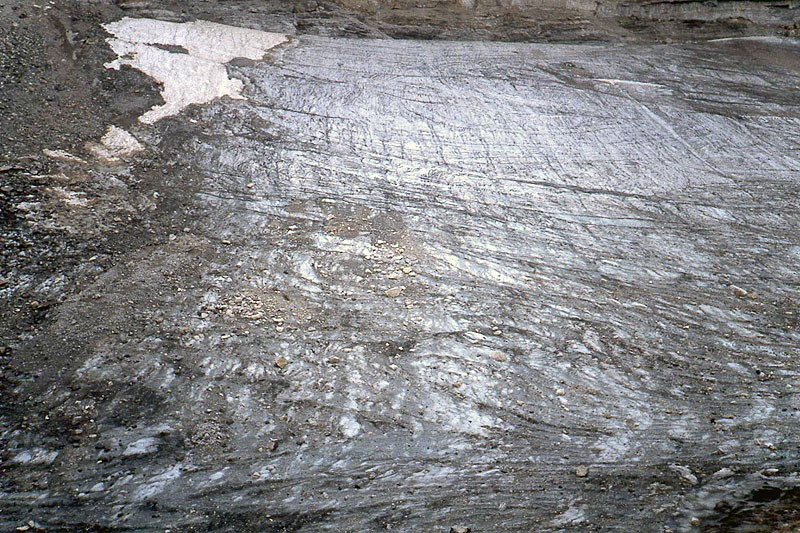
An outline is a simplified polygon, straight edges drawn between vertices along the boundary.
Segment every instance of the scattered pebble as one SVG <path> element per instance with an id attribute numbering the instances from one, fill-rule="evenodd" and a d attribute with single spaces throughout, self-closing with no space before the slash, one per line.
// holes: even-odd
<path id="1" fill-rule="evenodd" d="M 30 520 L 25 524 L 16 528 L 16 531 L 28 531 L 33 530 L 40 531 L 44 531 L 45 527 L 36 522 L 32 520 Z"/>
<path id="2" fill-rule="evenodd" d="M 581 465 L 576 468 L 575 475 L 582 478 L 587 477 L 589 472 L 589 468 L 587 466 Z"/>
<path id="3" fill-rule="evenodd" d="M 289 360 L 285 357 L 281 355 L 281 356 L 276 357 L 275 362 L 275 366 L 281 369 L 285 368 L 289 363 Z"/>
<path id="4" fill-rule="evenodd" d="M 389 289 L 385 291 L 385 295 L 393 298 L 399 296 L 405 288 L 404 286 L 398 286 Z"/>
<path id="5" fill-rule="evenodd" d="M 731 285 L 731 289 L 734 294 L 739 297 L 745 297 L 749 294 L 746 290 L 735 285 Z"/>
<path id="6" fill-rule="evenodd" d="M 776 447 L 773 442 L 763 441 L 759 439 L 756 439 L 756 444 L 757 444 L 764 448 L 771 450 L 776 450 Z"/>

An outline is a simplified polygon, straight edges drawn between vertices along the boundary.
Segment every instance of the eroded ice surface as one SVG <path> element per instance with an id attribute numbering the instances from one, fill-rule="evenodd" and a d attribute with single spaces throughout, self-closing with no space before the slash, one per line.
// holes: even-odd
<path id="1" fill-rule="evenodd" d="M 25 346 L 37 370 L 41 353 L 68 353 L 56 384 L 44 377 L 19 386 L 33 413 L 58 413 L 83 431 L 70 442 L 23 429 L 5 438 L 17 442 L 14 480 L 37 480 L 32 448 L 60 451 L 53 464 L 65 476 L 50 490 L 0 495 L 16 517 L 43 516 L 67 529 L 88 523 L 142 529 L 185 527 L 312 531 L 444 531 L 459 523 L 479 531 L 692 530 L 694 520 L 713 520 L 715 505 L 769 483 L 784 489 L 796 486 L 800 365 L 797 313 L 800 278 L 797 133 L 800 126 L 795 42 L 732 41 L 664 46 L 459 43 L 299 37 L 265 61 L 224 65 L 231 56 L 255 57 L 278 37 L 241 52 L 233 45 L 207 51 L 220 33 L 193 32 L 198 26 L 129 21 L 109 26 L 120 63 L 130 62 L 164 83 L 167 102 L 144 121 L 175 112 L 190 100 L 207 103 L 134 131 L 146 146 L 142 165 L 112 172 L 136 188 L 131 209 L 147 223 L 164 211 L 168 224 L 149 246 L 127 251 L 55 310 L 40 335 Z M 71 500 L 76 488 L 87 492 L 100 482 L 111 487 L 87 500 Z M 207 72 L 213 83 L 194 94 L 191 86 Z M 212 99 L 218 94 L 236 95 L 247 84 L 247 99 Z M 188 54 L 154 47 L 152 41 L 184 47 Z"/>

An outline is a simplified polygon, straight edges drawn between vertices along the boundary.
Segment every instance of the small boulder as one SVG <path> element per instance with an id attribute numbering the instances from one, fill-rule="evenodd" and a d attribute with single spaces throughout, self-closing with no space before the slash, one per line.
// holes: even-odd
<path id="1" fill-rule="evenodd" d="M 499 350 L 494 350 L 490 352 L 489 351 L 488 357 L 494 361 L 503 362 L 507 361 L 507 357 L 505 353 Z"/>
<path id="2" fill-rule="evenodd" d="M 404 286 L 397 286 L 386 290 L 384 294 L 389 297 L 393 298 L 399 296 L 405 288 Z"/>

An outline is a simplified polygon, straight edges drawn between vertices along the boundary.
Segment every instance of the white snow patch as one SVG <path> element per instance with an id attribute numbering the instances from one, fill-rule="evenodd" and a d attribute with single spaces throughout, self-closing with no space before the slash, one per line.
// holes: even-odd
<path id="1" fill-rule="evenodd" d="M 62 200 L 67 206 L 74 207 L 84 207 L 88 206 L 89 202 L 84 193 L 75 191 L 71 191 L 61 187 L 52 187 L 48 190 L 55 196 Z"/>
<path id="2" fill-rule="evenodd" d="M 356 421 L 352 415 L 346 414 L 340 418 L 340 424 L 343 434 L 347 437 L 354 437 L 359 433 L 361 429 L 361 425 Z"/>
<path id="3" fill-rule="evenodd" d="M 110 162 L 117 161 L 122 157 L 127 157 L 143 150 L 143 146 L 139 142 L 134 136 L 125 130 L 116 126 L 111 125 L 101 139 L 100 143 L 90 143 L 87 147 L 93 154 L 100 158 Z"/>
<path id="4" fill-rule="evenodd" d="M 57 159 L 64 161 L 79 163 L 86 163 L 83 159 L 63 150 L 58 150 L 42 149 L 43 154 L 50 158 Z"/>
<path id="5" fill-rule="evenodd" d="M 235 58 L 261 59 L 268 50 L 287 41 L 286 35 L 201 21 L 185 23 L 176 23 L 142 18 L 126 18 L 102 26 L 115 36 L 106 40 L 118 58 L 104 66 L 117 70 L 123 65 L 128 65 L 143 72 L 164 85 L 161 94 L 165 101 L 164 105 L 154 107 L 139 118 L 142 123 L 153 123 L 164 117 L 176 114 L 191 104 L 200 104 L 225 96 L 241 100 L 243 85 L 240 80 L 229 78 L 224 64 Z M 183 47 L 187 53 L 164 50 L 156 45 L 168 45 Z"/>

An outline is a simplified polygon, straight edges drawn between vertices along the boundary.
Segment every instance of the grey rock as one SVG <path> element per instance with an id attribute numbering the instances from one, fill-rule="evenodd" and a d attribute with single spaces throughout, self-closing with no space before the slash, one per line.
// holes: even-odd
<path id="1" fill-rule="evenodd" d="M 672 464 L 669 468 L 679 475 L 681 479 L 690 485 L 698 485 L 698 480 L 689 467 L 682 465 Z"/>

